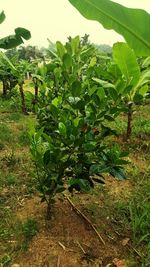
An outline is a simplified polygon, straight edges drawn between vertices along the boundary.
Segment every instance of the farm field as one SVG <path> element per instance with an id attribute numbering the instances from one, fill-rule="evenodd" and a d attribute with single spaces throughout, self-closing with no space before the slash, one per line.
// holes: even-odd
<path id="1" fill-rule="evenodd" d="M 149 178 L 150 168 L 150 105 L 148 104 L 138 107 L 138 110 L 134 116 L 134 125 L 132 138 L 125 143 L 122 139 L 126 122 L 124 117 L 118 118 L 115 126 L 119 134 L 115 139 L 122 148 L 129 151 L 129 163 L 126 168 L 127 180 L 119 181 L 106 174 L 106 184 L 97 186 L 89 193 L 75 193 L 71 195 L 65 191 L 65 196 L 61 193 L 56 197 L 56 201 L 53 207 L 52 216 L 51 220 L 46 219 L 46 205 L 41 202 L 39 195 L 36 189 L 36 179 L 35 168 L 30 156 L 28 133 L 30 127 L 35 124 L 35 115 L 31 114 L 27 116 L 23 115 L 17 110 L 13 110 L 10 99 L 6 100 L 1 99 L 0 106 L 0 174 L 1 178 L 0 182 L 1 202 L 0 213 L 1 266 L 10 266 L 14 263 L 19 264 L 20 267 L 37 266 L 57 266 L 60 261 L 61 266 L 69 267 L 74 266 L 119 266 L 149 266 L 141 264 L 149 260 L 150 255 L 149 246 L 149 223 L 150 219 L 149 214 L 149 189 L 150 182 Z M 89 219 L 91 223 L 97 230 L 100 236 L 100 238 L 91 226 L 83 216 Z M 114 142 L 113 138 L 109 138 L 108 142 Z M 77 212 L 76 208 L 80 210 L 81 214 Z"/>
<path id="2" fill-rule="evenodd" d="M 0 267 L 150 267 L 150 26 L 150 17 L 148 5 L 143 3 L 144 9 L 135 8 L 131 2 L 125 6 L 120 3 L 109 0 L 67 0 L 63 7 L 63 0 L 58 5 L 53 1 L 52 6 L 47 0 L 47 5 L 38 1 L 35 8 L 30 2 L 30 10 L 24 1 L 16 3 L 17 11 L 15 15 L 15 0 L 14 1 L 14 10 L 9 14 L 25 23 L 27 12 L 32 31 L 23 27 L 15 28 L 14 19 L 12 25 L 14 31 L 11 35 L 8 31 L 10 25 L 4 23 L 4 37 L 0 37 Z M 99 41 L 92 40 L 89 33 L 81 37 L 82 27 L 88 20 L 92 20 L 101 24 L 99 34 L 95 31 L 95 37 L 101 36 Z M 52 41 L 47 37 L 47 47 L 43 44 L 47 28 L 52 39 L 59 33 L 59 41 Z M 62 44 L 63 27 L 66 33 L 68 25 L 70 33 L 66 38 L 66 42 Z M 6 20 L 5 11 L 1 10 L 0 15 L 0 25 Z M 31 45 L 37 34 L 41 44 Z M 11 4 L 5 2 L 6 12 L 11 10 Z M 105 38 L 102 28 L 107 29 Z M 141 4 L 135 1 L 135 5 L 141 7 Z M 116 38 L 113 42 L 113 35 L 117 33 Z M 59 28 L 55 27 L 60 22 Z M 74 30 L 75 36 L 71 36 Z M 31 39 L 31 43 L 25 42 Z M 77 36 L 78 29 L 81 30 Z"/>

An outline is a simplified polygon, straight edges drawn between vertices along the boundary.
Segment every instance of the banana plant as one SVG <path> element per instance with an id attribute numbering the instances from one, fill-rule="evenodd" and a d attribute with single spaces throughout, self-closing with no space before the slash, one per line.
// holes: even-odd
<path id="1" fill-rule="evenodd" d="M 11 90 L 17 83 L 15 73 L 14 73 L 16 69 L 15 68 L 12 63 L 8 58 L 3 52 L 0 52 L 0 80 L 2 81 L 3 87 L 3 96 L 6 97 L 7 95 L 8 90 Z"/>
<path id="2" fill-rule="evenodd" d="M 119 4 L 109 0 L 69 0 L 70 3 L 86 18 L 91 20 L 95 20 L 101 23 L 105 29 L 110 30 L 110 29 L 115 30 L 118 34 L 122 35 L 131 48 L 134 49 L 137 56 L 150 56 L 150 27 L 147 26 L 150 25 L 150 14 L 143 10 L 130 8 L 125 7 Z"/>
<path id="3" fill-rule="evenodd" d="M 132 126 L 133 108 L 134 103 L 135 103 L 144 98 L 149 88 L 148 83 L 149 85 L 150 79 L 150 69 L 148 68 L 145 70 L 141 71 L 139 66 L 137 60 L 136 56 L 133 50 L 125 43 L 120 42 L 113 45 L 113 58 L 115 62 L 118 66 L 120 70 L 122 75 L 120 84 L 122 84 L 119 90 L 120 93 L 122 98 L 126 104 L 128 108 L 128 121 L 126 137 L 127 139 L 131 136 Z"/>
<path id="4" fill-rule="evenodd" d="M 0 39 L 0 48 L 7 50 L 8 49 L 13 48 L 23 43 L 25 38 L 25 40 L 27 40 L 31 38 L 31 32 L 24 28 L 19 27 L 15 29 L 15 33 L 12 35 L 10 35 Z M 4 12 L 3 10 L 0 14 L 0 25 L 4 21 L 6 17 Z"/>

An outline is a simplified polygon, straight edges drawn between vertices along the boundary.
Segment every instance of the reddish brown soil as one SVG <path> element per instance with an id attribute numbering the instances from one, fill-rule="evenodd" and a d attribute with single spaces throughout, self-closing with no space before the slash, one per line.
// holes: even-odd
<path id="1" fill-rule="evenodd" d="M 22 267 L 46 267 L 50 266 L 53 267 L 57 266 L 66 267 L 85 267 L 89 266 L 102 267 L 112 263 L 115 258 L 124 259 L 128 250 L 128 245 L 123 245 L 123 239 L 127 238 L 126 233 L 122 234 L 115 232 L 115 226 L 108 216 L 98 213 L 96 217 L 92 215 L 91 208 L 88 209 L 88 202 L 94 201 L 95 207 L 100 210 L 105 207 L 102 207 L 103 199 L 95 202 L 95 195 L 90 196 L 88 195 L 77 195 L 71 199 L 72 200 L 82 213 L 84 213 L 98 230 L 105 243 L 105 245 L 101 242 L 95 232 L 85 220 L 78 214 L 74 210 L 67 199 L 57 199 L 54 208 L 51 221 L 46 219 L 46 205 L 40 203 L 40 199 L 37 197 L 25 201 L 24 206 L 17 211 L 17 215 L 18 219 L 35 218 L 38 222 L 39 226 L 39 232 L 31 241 L 27 252 L 22 254 L 17 260 L 17 263 Z"/>

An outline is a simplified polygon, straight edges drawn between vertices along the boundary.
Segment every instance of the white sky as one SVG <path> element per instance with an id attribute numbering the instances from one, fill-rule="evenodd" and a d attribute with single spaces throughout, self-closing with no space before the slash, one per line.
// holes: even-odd
<path id="1" fill-rule="evenodd" d="M 109 31 L 104 29 L 99 23 L 94 21 L 90 21 L 86 19 L 72 6 L 68 0 L 0 0 L 0 11 L 4 10 L 6 15 L 6 19 L 0 26 L 1 37 L 3 37 L 14 32 L 13 30 L 17 27 L 25 27 L 31 31 L 32 37 L 29 41 L 25 42 L 25 45 L 29 44 L 41 46 L 48 46 L 47 38 L 49 38 L 52 42 L 56 42 L 58 40 L 65 42 L 69 35 L 73 37 L 77 35 L 83 36 L 85 33 L 90 34 L 90 40 L 98 44 L 103 44 L 105 43 L 111 45 L 115 42 L 122 40 L 122 37 L 113 31 Z M 115 1 L 125 6 L 144 9 L 150 13 L 150 0 L 117 0 Z"/>

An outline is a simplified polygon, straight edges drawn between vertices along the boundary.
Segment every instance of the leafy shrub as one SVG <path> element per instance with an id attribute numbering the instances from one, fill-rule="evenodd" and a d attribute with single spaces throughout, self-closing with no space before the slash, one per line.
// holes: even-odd
<path id="1" fill-rule="evenodd" d="M 110 135 L 115 133 L 110 127 L 104 125 L 106 121 L 114 121 L 115 116 L 118 111 L 114 106 L 114 98 L 113 89 L 104 91 L 103 87 L 98 84 L 96 79 L 91 79 L 97 70 L 95 50 L 91 45 L 87 46 L 82 46 L 78 36 L 71 40 L 64 46 L 59 42 L 57 42 L 57 57 L 50 64 L 43 66 L 46 77 L 46 84 L 43 83 L 41 89 L 41 98 L 39 99 L 41 107 L 38 113 L 38 126 L 36 132 L 31 133 L 31 153 L 36 166 L 38 181 L 38 189 L 42 196 L 42 200 L 47 202 L 49 211 L 54 197 L 57 193 L 64 191 L 66 187 L 71 191 L 75 190 L 88 191 L 93 187 L 95 182 L 104 183 L 103 173 L 108 173 L 119 179 L 124 179 L 125 177 L 123 170 L 122 165 L 128 163 L 122 158 L 126 155 L 120 151 L 117 146 L 107 147 L 104 141 Z"/>

